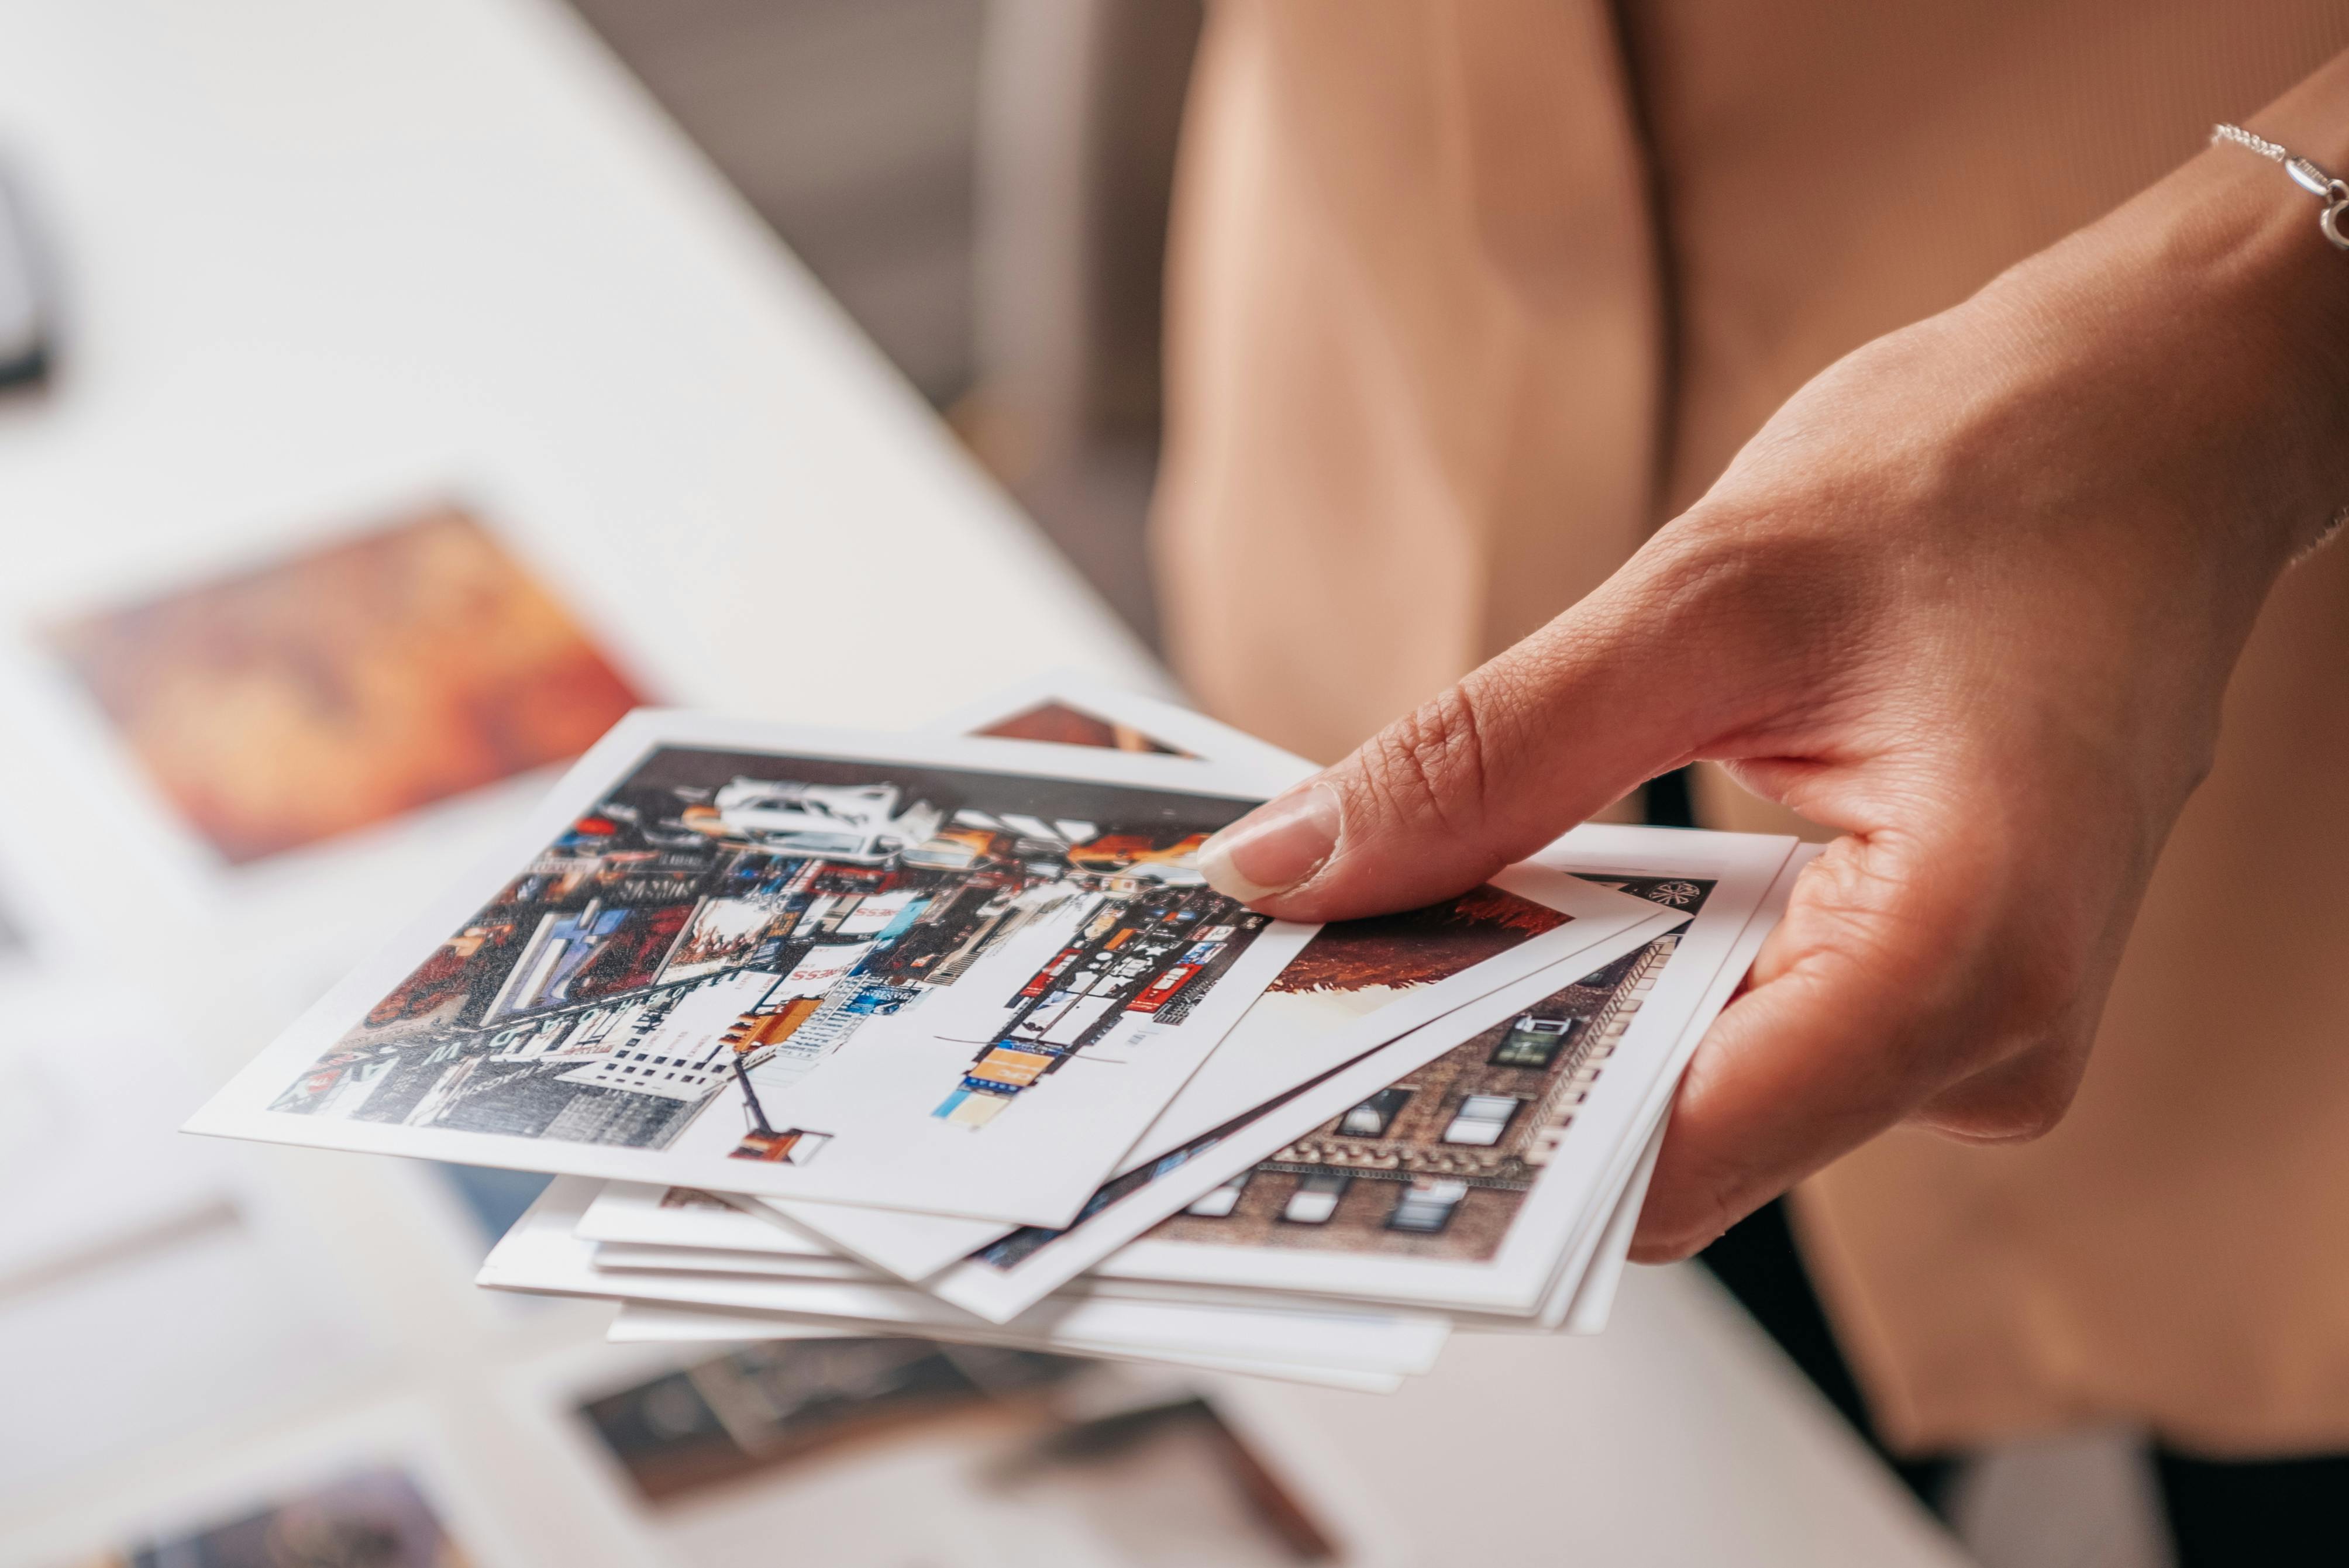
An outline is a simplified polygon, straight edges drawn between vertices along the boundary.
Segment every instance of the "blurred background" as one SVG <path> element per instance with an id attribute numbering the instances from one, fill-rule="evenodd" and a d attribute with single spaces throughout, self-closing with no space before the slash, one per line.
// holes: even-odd
<path id="1" fill-rule="evenodd" d="M 1163 690 L 1144 530 L 1158 446 L 1161 259 L 1199 0 L 0 0 L 0 1564 L 482 1565 L 1462 1563 L 1571 1551 L 1609 1562 L 1957 1563 L 2128 1568 L 2161 1561 L 2134 1450 L 2106 1434 L 1989 1455 L 1959 1489 L 1956 1542 L 1894 1487 L 1755 1330 L 1691 1270 L 1642 1271 L 1601 1341 L 1456 1341 L 1440 1375 L 1387 1400 L 874 1340 L 823 1346 L 608 1346 L 600 1306 L 488 1295 L 468 1282 L 536 1178 L 178 1138 L 185 1112 L 481 851 L 618 711 L 652 700 L 812 721 L 907 726 L 1055 664 Z"/>
<path id="2" fill-rule="evenodd" d="M 1143 530 L 1158 450 L 1161 266 L 1183 101 L 1203 15 L 1202 0 L 581 0 L 580 12 L 1112 607 L 1147 641 L 1156 626 Z"/>

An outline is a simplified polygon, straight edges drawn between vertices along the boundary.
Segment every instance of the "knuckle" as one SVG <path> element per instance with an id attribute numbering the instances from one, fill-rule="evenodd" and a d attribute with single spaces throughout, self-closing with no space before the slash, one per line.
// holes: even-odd
<path id="1" fill-rule="evenodd" d="M 1799 503 L 1776 503 L 1767 497 L 1709 498 L 1660 529 L 1640 552 L 1633 610 L 1671 640 L 1702 639 L 1720 652 L 1719 670 L 1747 675 L 1809 661 L 1833 659 L 1868 645 L 1878 615 L 1868 588 L 1875 573 L 1852 530 L 1831 527 L 1816 516 L 1820 497 L 1806 494 Z"/>
<path id="2" fill-rule="evenodd" d="M 1408 820 L 1430 820 L 1446 831 L 1461 831 L 1480 817 L 1489 773 L 1487 723 L 1477 699 L 1464 686 L 1454 686 L 1393 723 L 1371 743 L 1368 777 L 1391 813 Z"/>

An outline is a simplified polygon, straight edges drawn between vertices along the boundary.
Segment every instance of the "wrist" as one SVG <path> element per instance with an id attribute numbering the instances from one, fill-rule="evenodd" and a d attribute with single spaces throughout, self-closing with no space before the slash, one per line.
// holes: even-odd
<path id="1" fill-rule="evenodd" d="M 1951 316 L 1978 343 L 1994 346 L 2000 371 L 1986 382 L 1993 404 L 2013 405 L 1989 428 L 1992 444 L 1970 448 L 1983 458 L 2007 449 L 2030 453 L 2056 491 L 2054 511 L 2099 537 L 2111 561 L 2129 562 L 2192 603 L 2214 638 L 2240 645 L 2278 575 L 2322 534 L 2349 492 L 2349 258 L 2317 231 L 2315 203 L 2273 163 L 2236 147 L 2209 148 L 2106 217 L 2011 270 Z"/>
<path id="2" fill-rule="evenodd" d="M 2314 526 L 2322 531 L 2349 500 L 2349 251 L 2328 237 L 2319 220 L 2328 205 L 2276 162 L 2237 145 L 2217 141 L 2173 176 L 2187 199 L 2200 201 L 2204 223 L 2216 232 L 2235 234 L 2235 254 L 2217 297 L 2242 315 L 2255 390 L 2294 447 L 2324 516 Z M 2349 179 L 2349 52 L 2344 52 L 2243 122 L 2244 129 L 2340 179 Z M 2304 526 L 2293 542 L 2294 553 L 2315 541 Z M 2248 204 L 2266 203 L 2256 214 Z"/>
<path id="3" fill-rule="evenodd" d="M 2211 496 L 2185 495 L 2209 521 L 2223 517 L 2278 571 L 2319 538 L 2349 496 L 2349 252 L 2333 246 L 2318 227 L 2323 206 L 2274 163 L 2237 146 L 2211 146 L 2097 226 L 2118 254 L 2106 253 L 2106 284 L 2127 278 L 2115 292 L 2136 304 L 2129 327 L 2158 347 L 2150 359 L 2168 384 L 2147 391 L 2181 400 L 2193 409 L 2185 438 L 2214 462 L 2195 465 L 2220 488 Z M 2349 150 L 2315 152 L 2312 139 L 2288 146 L 2337 171 L 2349 164 Z"/>

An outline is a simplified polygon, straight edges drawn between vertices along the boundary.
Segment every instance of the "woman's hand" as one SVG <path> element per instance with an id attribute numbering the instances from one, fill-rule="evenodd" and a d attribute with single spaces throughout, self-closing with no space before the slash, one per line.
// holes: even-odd
<path id="1" fill-rule="evenodd" d="M 1834 1157 L 1903 1119 L 1981 1141 L 2033 1137 L 2068 1106 L 2142 891 L 2175 819 L 2211 761 L 2225 684 L 2271 583 L 2349 498 L 2349 258 L 2320 239 L 2313 203 L 2252 155 L 2219 147 L 2098 224 L 2017 267 L 1960 307 L 1867 346 L 1823 373 L 1769 421 L 1702 500 L 1667 526 L 1599 591 L 1321 775 L 1216 836 L 1205 858 L 1214 885 L 1279 916 L 1336 919 L 1423 903 L 1474 884 L 1655 774 L 1699 758 L 1722 760 L 1745 786 L 1844 834 L 1799 881 L 1790 912 L 1692 1062 L 1640 1229 L 1640 1256 L 1682 1256 Z M 2339 157 L 2308 128 L 2349 123 L 2349 75 L 2337 61 L 2259 122 L 2295 150 Z"/>

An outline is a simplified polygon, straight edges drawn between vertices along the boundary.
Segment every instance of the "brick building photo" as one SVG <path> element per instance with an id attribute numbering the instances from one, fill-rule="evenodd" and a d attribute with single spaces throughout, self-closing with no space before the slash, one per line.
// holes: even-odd
<path id="1" fill-rule="evenodd" d="M 1152 1240 L 1277 1246 L 1474 1262 L 1493 1257 L 1525 1197 L 1559 1146 L 1680 938 L 1669 934 L 1464 1042 L 1202 1199 L 1151 1233 Z"/>

